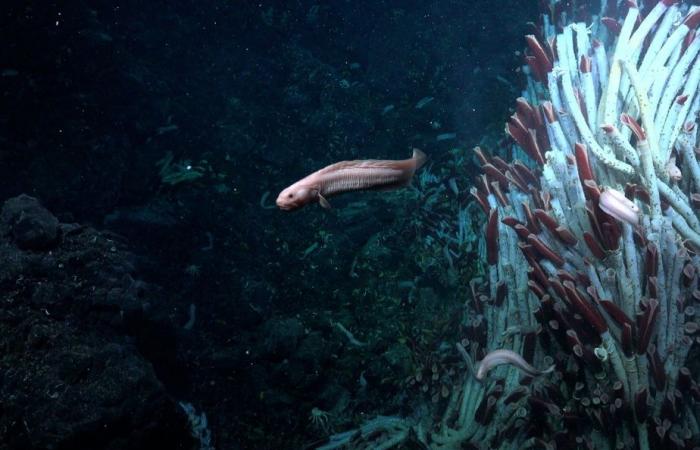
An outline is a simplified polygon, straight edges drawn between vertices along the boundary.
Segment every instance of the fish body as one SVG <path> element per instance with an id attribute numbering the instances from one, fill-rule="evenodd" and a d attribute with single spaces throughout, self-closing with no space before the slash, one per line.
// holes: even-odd
<path id="1" fill-rule="evenodd" d="M 530 377 L 538 376 L 552 372 L 555 367 L 554 365 L 543 371 L 538 370 L 524 360 L 522 356 L 510 350 L 496 350 L 487 354 L 480 363 L 476 375 L 477 380 L 483 380 L 491 369 L 499 365 L 506 364 L 511 364 Z"/>
<path id="2" fill-rule="evenodd" d="M 416 171 L 425 163 L 426 157 L 422 151 L 414 149 L 412 158 L 403 160 L 363 160 L 343 161 L 330 165 L 311 174 L 288 187 L 279 194 L 276 203 L 280 209 L 288 211 L 294 210 L 313 202 L 318 202 L 325 208 L 330 208 L 327 197 L 347 192 L 365 190 L 390 190 L 399 188 L 408 184 Z"/>
<path id="3" fill-rule="evenodd" d="M 632 225 L 638 225 L 639 219 L 640 209 L 634 202 L 626 198 L 625 194 L 622 192 L 612 188 L 606 188 L 601 192 L 599 199 L 599 206 L 601 210 L 613 217 L 621 221 L 624 221 Z"/>

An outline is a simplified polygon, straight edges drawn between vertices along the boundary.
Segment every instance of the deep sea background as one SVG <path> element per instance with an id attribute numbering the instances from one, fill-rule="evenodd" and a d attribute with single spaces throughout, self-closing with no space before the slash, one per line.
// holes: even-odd
<path id="1" fill-rule="evenodd" d="M 0 448 L 197 448 L 180 401 L 207 415 L 211 446 L 220 449 L 288 449 L 308 447 L 331 432 L 345 430 L 376 414 L 411 414 L 421 402 L 436 401 L 435 386 L 418 386 L 408 381 L 419 370 L 461 371 L 457 355 L 444 347 L 459 339 L 458 311 L 479 268 L 476 236 L 481 218 L 471 209 L 468 189 L 473 180 L 472 147 L 497 148 L 512 101 L 520 95 L 523 37 L 537 17 L 537 1 L 304 1 L 73 1 L 59 2 L 4 2 L 0 12 L 0 202 L 25 194 L 5 204 L 0 217 L 0 439 Z M 410 188 L 392 192 L 350 194 L 333 199 L 330 212 L 313 205 L 291 214 L 273 208 L 278 191 L 314 170 L 339 160 L 408 158 L 416 146 L 431 157 L 423 177 Z M 8 225 L 24 220 L 42 236 L 27 236 Z M 310 420 L 313 410 L 329 413 L 324 424 Z M 454 241 L 460 220 L 472 231 Z M 353 345 L 337 324 L 341 324 L 363 345 Z"/>

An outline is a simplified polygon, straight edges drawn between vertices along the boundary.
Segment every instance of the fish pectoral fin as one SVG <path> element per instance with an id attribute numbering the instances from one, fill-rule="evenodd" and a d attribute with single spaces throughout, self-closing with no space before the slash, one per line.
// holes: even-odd
<path id="1" fill-rule="evenodd" d="M 319 204 L 324 208 L 327 209 L 331 209 L 331 206 L 329 202 L 319 193 L 318 196 L 319 200 Z"/>

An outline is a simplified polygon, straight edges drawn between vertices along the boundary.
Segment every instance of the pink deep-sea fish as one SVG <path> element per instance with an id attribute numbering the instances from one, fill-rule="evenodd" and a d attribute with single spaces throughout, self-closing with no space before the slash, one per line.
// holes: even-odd
<path id="1" fill-rule="evenodd" d="M 367 190 L 389 190 L 396 189 L 409 184 L 414 174 L 426 162 L 426 155 L 418 149 L 414 149 L 412 158 L 403 160 L 364 160 L 342 161 L 328 166 L 315 172 L 296 182 L 282 191 L 277 198 L 276 203 L 279 208 L 286 211 L 295 210 L 309 203 L 318 202 L 323 208 L 330 208 L 327 198 L 339 194 L 352 191 Z"/>
<path id="2" fill-rule="evenodd" d="M 479 380 L 483 380 L 491 369 L 499 365 L 505 364 L 509 364 L 514 366 L 527 375 L 531 377 L 538 376 L 552 372 L 555 367 L 554 365 L 542 371 L 535 368 L 524 360 L 522 356 L 510 350 L 495 350 L 487 354 L 482 361 L 481 361 L 477 370 L 476 377 Z"/>
<path id="3" fill-rule="evenodd" d="M 604 212 L 617 219 L 635 225 L 639 222 L 639 217 L 640 209 L 634 202 L 626 198 L 625 194 L 615 189 L 607 188 L 601 192 L 599 199 L 599 206 Z"/>

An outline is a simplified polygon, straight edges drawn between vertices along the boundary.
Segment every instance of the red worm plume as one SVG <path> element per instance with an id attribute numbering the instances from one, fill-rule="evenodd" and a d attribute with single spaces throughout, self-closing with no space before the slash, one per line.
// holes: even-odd
<path id="1" fill-rule="evenodd" d="M 576 288 L 574 284 L 569 281 L 565 281 L 563 284 L 568 298 L 575 312 L 578 312 L 600 335 L 608 330 L 608 326 L 604 318 L 593 304 L 586 300 Z"/>
<path id="2" fill-rule="evenodd" d="M 507 216 L 501 220 L 502 223 L 512 228 L 519 224 L 522 225 L 522 224 L 519 220 L 514 217 L 510 216 Z"/>
<path id="3" fill-rule="evenodd" d="M 534 234 L 530 234 L 527 238 L 528 243 L 534 247 L 541 256 L 550 260 L 554 264 L 558 267 L 563 266 L 565 262 L 563 258 L 549 247 L 543 242 Z"/>
<path id="4" fill-rule="evenodd" d="M 696 30 L 692 29 L 688 33 L 685 37 L 682 44 L 681 50 L 684 54 L 685 51 L 695 38 L 696 34 Z"/>
<path id="5" fill-rule="evenodd" d="M 621 308 L 611 301 L 607 300 L 600 300 L 599 304 L 603 307 L 603 308 L 617 324 L 621 327 L 627 324 L 631 326 L 633 322 L 626 314 Z"/>
<path id="6" fill-rule="evenodd" d="M 542 112 L 548 123 L 553 123 L 558 121 L 552 104 L 550 101 L 544 101 L 541 105 Z"/>
<path id="7" fill-rule="evenodd" d="M 485 195 L 473 186 L 470 190 L 470 195 L 472 195 L 479 205 L 485 214 L 488 214 L 490 208 L 489 207 L 487 199 Z"/>
<path id="8" fill-rule="evenodd" d="M 502 172 L 493 165 L 491 164 L 485 164 L 482 168 L 485 174 L 494 180 L 500 182 L 502 187 L 507 188 L 508 184 L 508 180 L 503 172 Z"/>
<path id="9" fill-rule="evenodd" d="M 492 192 L 502 206 L 506 206 L 509 205 L 508 199 L 507 198 L 503 193 L 500 186 L 501 186 L 500 182 L 496 181 L 492 181 L 494 182 L 491 182 Z"/>
<path id="10" fill-rule="evenodd" d="M 528 45 L 533 54 L 536 58 L 543 68 L 545 72 L 550 72 L 552 69 L 552 63 L 550 59 L 545 50 L 537 39 L 534 35 L 527 35 L 525 38 Z"/>
<path id="11" fill-rule="evenodd" d="M 526 202 L 523 202 L 522 205 L 527 221 L 527 226 L 531 233 L 538 234 L 542 231 L 539 226 L 539 223 L 533 214 L 529 206 Z"/>
<path id="12" fill-rule="evenodd" d="M 575 143 L 575 153 L 578 172 L 580 178 L 582 182 L 586 180 L 594 180 L 592 169 L 589 162 L 587 150 L 584 144 L 580 143 Z"/>
<path id="13" fill-rule="evenodd" d="M 634 352 L 633 339 L 633 329 L 631 324 L 624 324 L 622 327 L 620 340 L 622 349 L 625 355 L 629 357 L 633 356 Z"/>
<path id="14" fill-rule="evenodd" d="M 480 147 L 478 146 L 473 149 L 473 150 L 479 161 L 480 165 L 490 164 L 489 163 L 489 158 L 488 154 Z"/>
<path id="15" fill-rule="evenodd" d="M 491 160 L 491 163 L 503 173 L 507 172 L 510 168 L 509 164 L 504 161 L 503 159 L 498 156 L 493 156 Z"/>
<path id="16" fill-rule="evenodd" d="M 532 258 L 526 257 L 530 265 L 529 273 L 532 279 L 536 281 L 545 288 L 549 288 L 550 284 L 543 270 L 539 264 Z"/>
<path id="17" fill-rule="evenodd" d="M 683 23 L 686 26 L 691 29 L 693 29 L 697 27 L 700 22 L 700 9 L 697 9 L 692 12 L 688 14 Z"/>
<path id="18" fill-rule="evenodd" d="M 580 71 L 583 73 L 590 73 L 592 70 L 592 63 L 591 58 L 585 55 L 582 55 L 580 60 L 579 67 Z"/>
<path id="19" fill-rule="evenodd" d="M 605 258 L 606 254 L 605 252 L 597 240 L 590 232 L 586 231 L 584 234 L 584 240 L 592 254 L 597 258 L 601 260 Z"/>
<path id="20" fill-rule="evenodd" d="M 526 183 L 530 184 L 534 186 L 539 187 L 539 181 L 537 177 L 533 174 L 531 170 L 520 161 L 517 161 L 512 164 L 512 168 L 514 172 L 517 172 L 520 177 L 526 181 Z"/>
<path id="21" fill-rule="evenodd" d="M 663 391 L 666 384 L 666 374 L 664 369 L 664 365 L 661 359 L 657 349 L 655 345 L 651 343 L 647 352 L 647 355 L 651 371 L 652 377 L 654 380 L 656 387 L 659 391 Z"/>
<path id="22" fill-rule="evenodd" d="M 648 302 L 648 306 L 644 312 L 639 316 L 638 325 L 638 330 L 637 353 L 641 355 L 647 352 L 658 313 L 659 303 L 657 299 L 650 299 Z"/>
<path id="23" fill-rule="evenodd" d="M 525 241 L 527 240 L 527 238 L 531 233 L 529 229 L 525 226 L 521 224 L 517 224 L 513 227 L 516 232 L 519 238 Z M 529 249 L 532 246 L 528 246 Z"/>
<path id="24" fill-rule="evenodd" d="M 516 100 L 516 113 L 520 120 L 527 129 L 533 129 L 537 127 L 537 123 L 536 114 L 532 107 L 525 98 L 519 96 Z"/>
<path id="25" fill-rule="evenodd" d="M 538 138 L 539 135 L 544 136 L 546 135 L 543 133 L 537 133 L 537 130 L 533 129 L 528 130 L 529 146 L 531 150 L 531 155 L 536 162 L 541 165 L 545 164 L 542 148 L 540 144 L 541 140 L 543 142 L 545 141 Z"/>
<path id="26" fill-rule="evenodd" d="M 529 289 L 539 298 L 537 299 L 542 299 L 545 295 L 546 293 L 544 289 L 543 289 L 541 285 L 532 279 L 530 279 L 527 284 L 528 284 Z"/>
<path id="27" fill-rule="evenodd" d="M 629 127 L 639 141 L 645 141 L 647 138 L 645 130 L 641 126 L 636 120 L 626 113 L 622 113 L 620 117 L 621 122 L 628 127 Z"/>
<path id="28" fill-rule="evenodd" d="M 495 208 L 490 210 L 486 230 L 487 258 L 488 265 L 494 265 L 498 263 L 498 212 Z"/>
<path id="29" fill-rule="evenodd" d="M 575 246 L 578 242 L 578 240 L 572 232 L 567 228 L 563 226 L 560 226 L 555 229 L 556 236 L 566 245 L 569 246 Z"/>
<path id="30" fill-rule="evenodd" d="M 648 278 L 657 276 L 658 262 L 658 250 L 654 243 L 649 242 L 646 248 L 644 265 L 645 273 L 644 275 Z"/>
<path id="31" fill-rule="evenodd" d="M 558 222 L 544 211 L 545 210 L 539 209 L 535 209 L 534 213 L 537 218 L 546 228 L 550 230 L 550 232 L 555 233 L 556 228 L 559 226 Z"/>
<path id="32" fill-rule="evenodd" d="M 519 190 L 523 192 L 527 192 L 527 183 L 519 175 L 516 171 L 512 170 L 508 170 L 505 175 L 509 182 L 516 186 Z"/>
<path id="33" fill-rule="evenodd" d="M 550 285 L 559 298 L 563 300 L 564 301 L 568 301 L 567 297 L 566 296 L 566 292 L 560 280 L 552 277 L 547 280 L 548 281 Z"/>
<path id="34" fill-rule="evenodd" d="M 620 23 L 616 20 L 610 17 L 604 17 L 600 20 L 613 35 L 617 35 L 620 33 L 621 29 L 622 28 Z"/>

